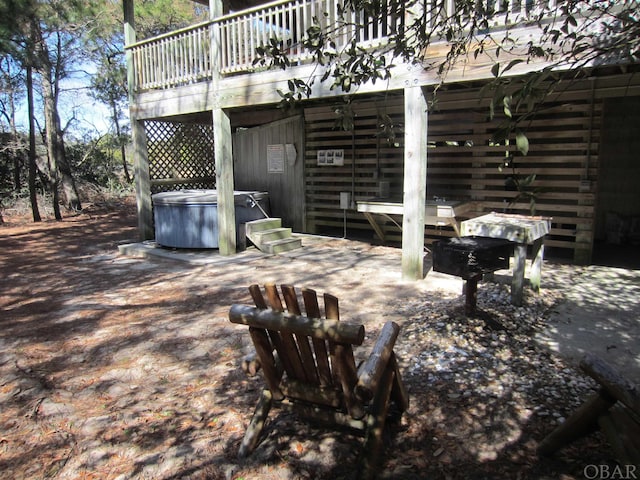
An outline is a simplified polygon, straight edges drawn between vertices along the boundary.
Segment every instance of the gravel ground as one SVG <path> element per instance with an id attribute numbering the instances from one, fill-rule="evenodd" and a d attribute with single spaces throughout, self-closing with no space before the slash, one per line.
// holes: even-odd
<path id="1" fill-rule="evenodd" d="M 572 359 L 549 347 L 552 336 L 539 337 L 554 328 L 558 312 L 574 301 L 578 286 L 600 285 L 593 270 L 547 262 L 543 275 L 543 288 L 538 295 L 526 289 L 522 308 L 510 305 L 508 287 L 499 283 L 480 283 L 478 295 L 479 317 L 467 318 L 463 313 L 462 280 L 432 273 L 422 282 L 403 282 L 399 277 L 399 250 L 365 243 L 323 238 L 310 239 L 303 250 L 274 258 L 250 250 L 232 260 L 185 253 L 189 261 L 119 256 L 116 247 L 135 238 L 133 211 L 88 211 L 65 221 L 35 225 L 16 222 L 0 227 L 1 270 L 0 289 L 0 469 L 6 478 L 197 479 L 351 479 L 362 441 L 348 433 L 312 428 L 287 414 L 272 414 L 264 440 L 250 459 L 238 463 L 236 453 L 262 384 L 260 378 L 246 378 L 239 368 L 241 357 L 251 349 L 245 328 L 228 323 L 227 312 L 231 303 L 251 303 L 246 286 L 271 281 L 311 287 L 340 297 L 342 318 L 366 325 L 368 347 L 385 321 L 395 320 L 402 328 L 396 348 L 411 401 L 410 409 L 390 431 L 380 478 L 430 478 L 434 479 L 515 478 L 563 479 L 582 478 L 588 464 L 613 464 L 611 450 L 597 433 L 567 448 L 554 458 L 538 458 L 536 445 L 596 388 L 592 381 L 575 369 Z M 637 280 L 636 272 L 610 272 L 624 288 L 627 309 L 635 309 Z M 634 329 L 623 332 L 631 339 L 619 351 L 633 355 L 638 336 Z M 597 314 L 597 302 L 591 301 L 588 306 Z M 368 353 L 367 346 L 356 353 L 361 357 Z"/>

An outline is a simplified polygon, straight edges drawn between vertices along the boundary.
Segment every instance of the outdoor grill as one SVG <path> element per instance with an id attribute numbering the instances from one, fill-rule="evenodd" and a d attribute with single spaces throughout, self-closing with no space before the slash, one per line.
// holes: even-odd
<path id="1" fill-rule="evenodd" d="M 471 236 L 451 238 L 434 242 L 432 246 L 432 259 L 434 271 L 461 277 L 466 281 L 465 290 L 465 312 L 468 316 L 476 313 L 477 283 L 483 274 L 490 273 L 500 269 L 509 268 L 510 258 L 513 252 L 513 243 L 507 240 L 487 237 Z"/>

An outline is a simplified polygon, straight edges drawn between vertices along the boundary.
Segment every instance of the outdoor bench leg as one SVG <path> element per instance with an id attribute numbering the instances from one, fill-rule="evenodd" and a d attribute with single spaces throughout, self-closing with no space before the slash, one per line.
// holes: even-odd
<path id="1" fill-rule="evenodd" d="M 535 292 L 539 292 L 541 281 L 541 272 L 543 261 L 543 256 L 544 250 L 543 239 L 539 238 L 534 241 L 533 245 L 532 254 L 533 256 L 531 265 L 530 278 L 530 282 Z"/>
<path id="2" fill-rule="evenodd" d="M 511 290 L 511 303 L 516 306 L 522 306 L 523 292 L 524 278 L 527 250 L 527 245 L 523 243 L 518 243 L 514 248 L 514 266 Z"/>

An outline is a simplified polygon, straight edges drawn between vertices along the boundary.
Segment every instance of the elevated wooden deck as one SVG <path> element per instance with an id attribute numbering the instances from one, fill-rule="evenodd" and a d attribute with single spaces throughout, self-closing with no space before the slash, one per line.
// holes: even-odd
<path id="1" fill-rule="evenodd" d="M 380 22 L 372 22 L 365 12 L 342 12 L 339 0 L 281 0 L 217 18 L 185 29 L 137 42 L 126 47 L 131 57 L 134 100 L 132 111 L 139 119 L 160 117 L 252 105 L 278 103 L 281 99 L 278 90 L 287 90 L 287 83 L 291 78 L 318 79 L 325 73 L 324 67 L 312 63 L 312 52 L 303 46 L 306 33 L 311 26 L 334 26 L 335 52 L 339 56 L 353 42 L 365 49 L 385 47 L 394 33 L 410 25 L 415 15 L 422 15 L 435 26 L 439 18 L 449 18 L 456 9 L 455 0 L 432 0 L 426 3 L 422 13 L 406 12 L 402 18 L 390 14 Z M 493 12 L 487 31 L 498 41 L 507 34 L 525 51 L 528 42 L 540 35 L 538 24 L 553 21 L 542 16 L 544 9 L 555 8 L 558 0 L 482 0 L 477 3 L 484 12 Z M 391 80 L 360 85 L 358 94 L 440 83 L 442 79 L 437 73 L 423 65 L 409 65 L 396 59 Z M 446 75 L 446 82 L 471 81 L 491 78 L 494 59 L 486 52 L 476 56 L 472 54 L 460 59 Z M 259 64 L 256 48 L 274 41 L 288 54 L 291 65 L 287 70 L 270 70 Z M 436 65 L 444 60 L 449 50 L 448 43 L 441 41 L 432 44 L 425 54 L 425 63 Z M 330 82 L 315 81 L 313 85 L 312 99 L 345 94 L 338 88 L 330 89 Z M 544 61 L 517 65 L 510 73 L 515 76 L 544 66 Z"/>

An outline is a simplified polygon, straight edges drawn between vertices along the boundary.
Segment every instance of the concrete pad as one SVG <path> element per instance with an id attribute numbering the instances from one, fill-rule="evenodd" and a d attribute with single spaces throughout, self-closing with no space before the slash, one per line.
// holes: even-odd
<path id="1" fill-rule="evenodd" d="M 577 365 L 584 354 L 589 353 L 596 355 L 617 369 L 632 382 L 640 384 L 640 271 L 599 266 L 575 267 L 576 275 L 557 286 L 565 290 L 564 300 L 556 307 L 550 316 L 547 329 L 536 335 L 536 340 Z"/>

